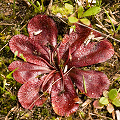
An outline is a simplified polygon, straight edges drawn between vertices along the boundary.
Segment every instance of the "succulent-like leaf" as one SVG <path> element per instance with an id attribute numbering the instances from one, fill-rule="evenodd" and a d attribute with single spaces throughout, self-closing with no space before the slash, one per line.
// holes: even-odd
<path id="1" fill-rule="evenodd" d="M 101 97 L 99 101 L 101 104 L 106 105 L 109 103 L 108 98 L 104 97 Z"/>
<path id="2" fill-rule="evenodd" d="M 120 107 L 120 93 L 118 93 L 116 99 L 115 98 L 112 102 L 116 107 Z"/>
<path id="3" fill-rule="evenodd" d="M 51 71 L 48 66 L 47 66 L 44 64 L 41 65 L 41 66 L 33 64 L 26 62 L 19 61 L 15 61 L 11 63 L 8 68 L 11 72 L 12 71 L 17 68 L 19 68 L 15 71 L 14 71 L 13 75 L 14 79 L 20 83 L 22 83 L 22 84 L 26 82 L 30 79 L 32 79 L 36 78 L 40 75 L 45 73 L 49 73 Z"/>
<path id="4" fill-rule="evenodd" d="M 39 91 L 40 93 L 40 87 L 44 79 L 44 75 L 40 80 L 37 78 L 31 79 L 21 86 L 21 87 L 18 92 L 18 97 L 19 101 L 24 108 L 28 109 L 32 109 L 34 105 L 40 106 L 41 105 L 46 101 L 46 99 L 43 95 L 40 99 Z"/>
<path id="5" fill-rule="evenodd" d="M 120 107 L 120 99 L 116 99 L 111 102 L 117 107 Z"/>
<path id="6" fill-rule="evenodd" d="M 117 95 L 118 94 L 117 89 L 111 89 L 108 94 L 109 98 L 109 99 L 113 100 L 116 99 Z"/>
<path id="7" fill-rule="evenodd" d="M 69 63 L 69 66 L 81 67 L 90 65 L 103 62 L 109 59 L 113 56 L 114 52 L 114 50 L 111 43 L 110 42 L 106 40 L 103 40 L 99 42 L 91 42 L 86 45 L 82 44 L 72 55 L 72 59 Z"/>
<path id="8" fill-rule="evenodd" d="M 89 71 L 85 71 L 78 69 L 75 69 L 71 70 L 69 74 L 73 81 L 81 92 L 88 96 L 92 98 L 97 98 L 101 96 L 104 90 L 108 89 L 109 87 L 109 81 L 107 77 L 104 73 L 96 71 L 91 70 Z M 83 77 L 84 75 L 85 84 L 85 86 L 83 82 Z M 85 88 L 86 90 L 88 92 L 85 92 Z"/>
<path id="9" fill-rule="evenodd" d="M 54 110 L 58 115 L 63 116 L 68 116 L 75 112 L 78 108 L 79 104 L 77 104 L 79 101 L 79 99 L 77 95 L 76 94 L 75 90 L 73 86 L 73 84 L 69 76 L 66 75 L 64 78 L 64 89 L 63 86 L 61 83 L 61 80 L 58 81 L 53 85 L 51 93 L 52 105 Z M 60 75 L 58 74 L 56 74 L 55 79 L 56 80 L 60 78 Z"/>
<path id="10" fill-rule="evenodd" d="M 35 46 L 40 45 L 44 45 L 49 42 L 51 45 L 55 46 L 57 42 L 57 28 L 54 21 L 52 19 L 45 15 L 38 15 L 36 16 L 29 21 L 28 25 L 28 29 L 29 35 L 32 41 L 31 41 Z"/>

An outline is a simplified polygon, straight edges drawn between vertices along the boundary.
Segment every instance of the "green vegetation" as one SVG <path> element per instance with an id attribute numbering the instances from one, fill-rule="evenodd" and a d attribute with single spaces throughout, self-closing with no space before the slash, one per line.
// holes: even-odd
<path id="1" fill-rule="evenodd" d="M 112 89 L 109 91 L 104 91 L 103 93 L 103 97 L 101 97 L 98 104 L 95 104 L 95 102 L 97 102 L 96 100 L 93 104 L 95 108 L 99 108 L 100 109 L 104 107 L 105 106 L 107 106 L 107 111 L 110 113 L 114 112 L 115 109 L 114 106 L 119 107 L 120 107 L 120 92 L 119 94 L 120 90 L 119 88 L 117 92 L 117 89 Z"/>

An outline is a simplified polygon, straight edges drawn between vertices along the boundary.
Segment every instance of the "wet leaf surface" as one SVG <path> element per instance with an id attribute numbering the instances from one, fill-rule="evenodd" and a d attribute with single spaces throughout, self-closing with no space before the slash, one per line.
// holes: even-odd
<path id="1" fill-rule="evenodd" d="M 78 108 L 79 106 L 78 102 L 79 104 L 79 99 L 76 93 L 71 80 L 69 76 L 65 76 L 64 80 L 64 84 L 62 85 L 60 80 L 53 85 L 51 93 L 52 105 L 54 110 L 58 115 L 63 116 L 68 116 L 75 112 Z M 60 78 L 59 74 L 56 74 L 55 76 L 55 80 L 59 79 Z M 64 90 L 63 88 L 64 86 Z"/>

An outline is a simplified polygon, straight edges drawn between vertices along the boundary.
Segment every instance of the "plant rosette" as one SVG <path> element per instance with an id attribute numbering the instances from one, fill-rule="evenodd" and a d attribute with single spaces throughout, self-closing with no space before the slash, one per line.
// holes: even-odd
<path id="1" fill-rule="evenodd" d="M 114 106 L 113 105 L 117 106 L 115 107 L 120 107 L 120 96 L 119 89 L 117 92 L 117 89 L 112 89 L 109 91 L 104 91 L 103 93 L 103 97 L 100 98 L 100 100 L 95 100 L 93 103 L 94 107 L 98 109 L 100 109 L 104 107 L 104 105 L 107 106 L 107 109 L 109 113 L 112 113 L 114 110 Z"/>
<path id="2" fill-rule="evenodd" d="M 27 109 L 32 109 L 35 105 L 38 106 L 42 105 L 47 99 L 47 97 L 45 93 L 50 94 L 53 109 L 55 113 L 61 116 L 69 116 L 77 110 L 79 106 L 79 98 L 74 88 L 74 83 L 80 91 L 91 98 L 99 98 L 102 94 L 103 91 L 109 89 L 109 80 L 106 75 L 102 72 L 95 71 L 91 70 L 85 71 L 79 68 L 82 67 L 103 62 L 111 58 L 114 54 L 114 50 L 112 44 L 106 39 L 104 39 L 99 42 L 89 42 L 86 46 L 84 43 L 85 39 L 90 35 L 91 31 L 90 29 L 82 26 L 75 23 L 75 31 L 73 31 L 69 34 L 66 34 L 62 40 L 61 43 L 57 44 L 57 28 L 55 22 L 50 18 L 46 15 L 38 15 L 29 20 L 28 27 L 29 37 L 21 34 L 13 36 L 10 41 L 9 44 L 11 51 L 15 54 L 17 50 L 17 57 L 24 58 L 25 62 L 21 60 L 12 62 L 8 67 L 10 71 L 14 70 L 13 75 L 14 79 L 23 85 L 21 87 L 18 92 L 18 99 L 22 106 Z"/>

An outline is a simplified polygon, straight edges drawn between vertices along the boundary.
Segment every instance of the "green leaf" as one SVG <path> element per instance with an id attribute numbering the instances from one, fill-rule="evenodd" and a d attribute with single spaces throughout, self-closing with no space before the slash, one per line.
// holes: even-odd
<path id="1" fill-rule="evenodd" d="M 83 77 L 83 82 L 85 93 L 87 93 L 85 80 L 84 78 L 84 74 Z"/>
<path id="2" fill-rule="evenodd" d="M 119 29 L 120 30 L 120 23 L 116 31 L 116 33 Z"/>
<path id="3" fill-rule="evenodd" d="M 114 31 L 115 33 L 115 27 L 107 11 L 104 9 L 106 14 L 110 21 Z"/>
<path id="4" fill-rule="evenodd" d="M 113 100 L 117 97 L 117 93 L 118 93 L 116 89 L 111 89 L 109 92 L 108 97 L 109 95 L 109 99 Z"/>
<path id="5" fill-rule="evenodd" d="M 18 54 L 18 51 L 15 51 L 14 56 L 15 58 Z"/>
<path id="6" fill-rule="evenodd" d="M 73 6 L 67 3 L 65 3 L 65 10 L 67 13 L 68 14 L 72 14 L 73 12 Z"/>
<path id="7" fill-rule="evenodd" d="M 10 78 L 8 79 L 12 78 L 13 79 L 12 75 L 14 71 L 15 71 L 19 68 L 17 68 L 15 69 L 6 76 L 6 78 Z"/>
<path id="8" fill-rule="evenodd" d="M 74 31 L 75 33 L 76 29 L 75 31 L 76 27 L 76 26 L 74 25 L 69 28 L 72 28 Z"/>
<path id="9" fill-rule="evenodd" d="M 84 6 L 79 6 L 78 11 L 78 17 L 79 19 L 82 15 L 84 10 L 83 7 Z"/>
<path id="10" fill-rule="evenodd" d="M 88 16 L 95 15 L 101 11 L 101 8 L 99 7 L 95 6 L 91 8 L 90 7 L 87 11 L 86 10 L 82 16 L 83 17 Z"/>
<path id="11" fill-rule="evenodd" d="M 25 56 L 24 58 L 23 54 L 19 53 L 21 54 L 19 54 L 22 59 L 26 62 L 27 62 Z"/>
<path id="12" fill-rule="evenodd" d="M 101 104 L 106 105 L 109 103 L 108 98 L 104 97 L 101 97 L 99 101 Z"/>
<path id="13" fill-rule="evenodd" d="M 45 10 L 44 4 L 44 0 L 41 0 L 42 8 L 42 12 L 46 11 Z"/>
<path id="14" fill-rule="evenodd" d="M 118 94 L 120 91 L 120 87 L 118 90 Z"/>
<path id="15" fill-rule="evenodd" d="M 39 7 L 36 6 L 31 0 L 27 0 L 30 4 L 34 6 L 34 8 L 35 8 L 40 12 L 41 12 L 39 8 Z"/>
<path id="16" fill-rule="evenodd" d="M 18 51 L 15 51 L 14 55 L 14 59 L 15 61 L 18 54 Z"/>
<path id="17" fill-rule="evenodd" d="M 88 19 L 84 18 L 79 20 L 84 24 L 89 26 L 90 25 L 90 21 Z"/>
<path id="18" fill-rule="evenodd" d="M 78 19 L 75 17 L 68 17 L 68 19 L 70 23 L 74 23 L 78 22 Z"/>
<path id="19" fill-rule="evenodd" d="M 96 0 L 96 6 L 101 6 L 102 0 Z"/>
<path id="20" fill-rule="evenodd" d="M 36 1 L 36 5 L 40 6 L 39 7 L 40 9 L 41 6 L 39 1 Z"/>
<path id="21" fill-rule="evenodd" d="M 114 99 L 112 102 L 116 107 L 120 107 L 120 99 Z"/>
<path id="22" fill-rule="evenodd" d="M 3 84 L 3 89 L 5 89 L 6 81 L 6 79 L 4 79 Z"/>

